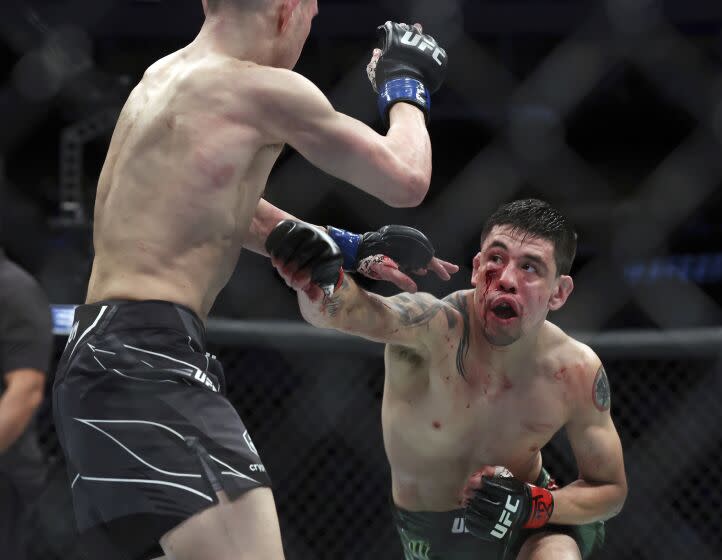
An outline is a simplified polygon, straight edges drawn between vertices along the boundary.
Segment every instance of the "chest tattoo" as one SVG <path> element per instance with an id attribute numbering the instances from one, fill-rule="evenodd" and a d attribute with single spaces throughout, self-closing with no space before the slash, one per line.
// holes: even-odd
<path id="1" fill-rule="evenodd" d="M 469 320 L 469 313 L 466 299 L 460 294 L 454 294 L 444 300 L 453 306 L 461 315 L 463 323 L 463 330 L 457 351 L 456 362 L 457 372 L 466 380 L 466 374 L 464 362 L 469 350 L 469 337 L 470 333 Z M 454 316 L 452 321 L 449 317 L 449 313 L 447 313 L 447 319 L 450 329 L 456 327 L 456 319 Z"/>
<path id="2" fill-rule="evenodd" d="M 399 315 L 400 321 L 403 326 L 417 326 L 426 323 L 431 319 L 444 307 L 443 303 L 437 300 L 427 301 L 401 294 L 395 297 L 394 307 Z"/>

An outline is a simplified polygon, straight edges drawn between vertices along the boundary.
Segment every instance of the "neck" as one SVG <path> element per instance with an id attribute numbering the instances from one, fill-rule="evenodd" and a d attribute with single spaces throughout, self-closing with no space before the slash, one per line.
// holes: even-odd
<path id="1" fill-rule="evenodd" d="M 261 11 L 240 13 L 227 10 L 226 11 L 208 15 L 199 33 L 192 44 L 199 48 L 219 53 L 241 60 L 250 61 L 260 65 L 274 66 L 274 44 L 275 30 L 270 29 L 272 21 L 268 14 Z"/>
<path id="2" fill-rule="evenodd" d="M 487 340 L 483 333 L 483 326 L 477 310 L 473 290 L 467 294 L 467 304 L 470 311 L 469 323 L 470 333 L 470 350 L 480 360 L 495 369 L 503 369 L 511 372 L 517 371 L 523 374 L 528 368 L 515 366 L 524 362 L 528 362 L 530 357 L 535 355 L 544 321 L 539 325 L 535 326 L 533 330 L 524 332 L 520 338 L 511 344 L 503 346 L 494 345 Z"/>

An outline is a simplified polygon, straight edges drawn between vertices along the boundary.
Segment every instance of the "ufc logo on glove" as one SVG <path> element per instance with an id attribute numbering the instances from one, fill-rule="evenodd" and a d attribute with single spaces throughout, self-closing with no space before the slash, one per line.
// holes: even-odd
<path id="1" fill-rule="evenodd" d="M 421 52 L 425 52 L 428 49 L 434 49 L 432 56 L 433 60 L 440 66 L 444 63 L 440 59 L 441 56 L 446 56 L 444 51 L 427 39 L 422 40 L 422 36 L 411 31 L 407 31 L 401 38 L 401 43 L 410 46 L 417 47 Z"/>
<path id="2" fill-rule="evenodd" d="M 511 500 L 511 496 L 507 496 L 505 508 L 499 518 L 499 519 L 491 533 L 491 535 L 501 540 L 506 534 L 513 521 L 511 518 L 510 514 L 515 514 L 519 508 L 520 502 L 518 498 L 512 507 Z"/>

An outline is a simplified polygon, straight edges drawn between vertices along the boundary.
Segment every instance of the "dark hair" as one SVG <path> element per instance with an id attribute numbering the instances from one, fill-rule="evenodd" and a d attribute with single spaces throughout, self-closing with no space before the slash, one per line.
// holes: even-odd
<path id="1" fill-rule="evenodd" d="M 554 247 L 554 254 L 557 271 L 557 275 L 569 274 L 576 253 L 577 243 L 577 235 L 574 229 L 565 216 L 546 202 L 536 199 L 525 199 L 510 202 L 499 207 L 485 222 L 481 237 L 482 244 L 494 226 L 511 226 L 512 231 L 551 241 Z"/>

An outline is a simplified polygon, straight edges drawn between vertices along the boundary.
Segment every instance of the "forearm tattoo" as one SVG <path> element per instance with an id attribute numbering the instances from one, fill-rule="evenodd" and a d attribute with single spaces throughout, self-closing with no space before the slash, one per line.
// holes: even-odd
<path id="1" fill-rule="evenodd" d="M 322 312 L 326 315 L 334 319 L 337 315 L 341 306 L 341 301 L 336 292 L 330 297 L 324 294 L 322 304 Z"/>
<path id="2" fill-rule="evenodd" d="M 336 318 L 344 303 L 344 294 L 348 292 L 349 282 L 348 278 L 344 276 L 340 287 L 335 290 L 332 296 L 328 296 L 324 294 L 321 304 L 321 312 L 331 318 Z"/>
<path id="3" fill-rule="evenodd" d="M 596 374 L 593 386 L 593 402 L 597 409 L 603 412 L 609 410 L 611 406 L 611 394 L 609 382 L 605 370 L 601 365 Z"/>

